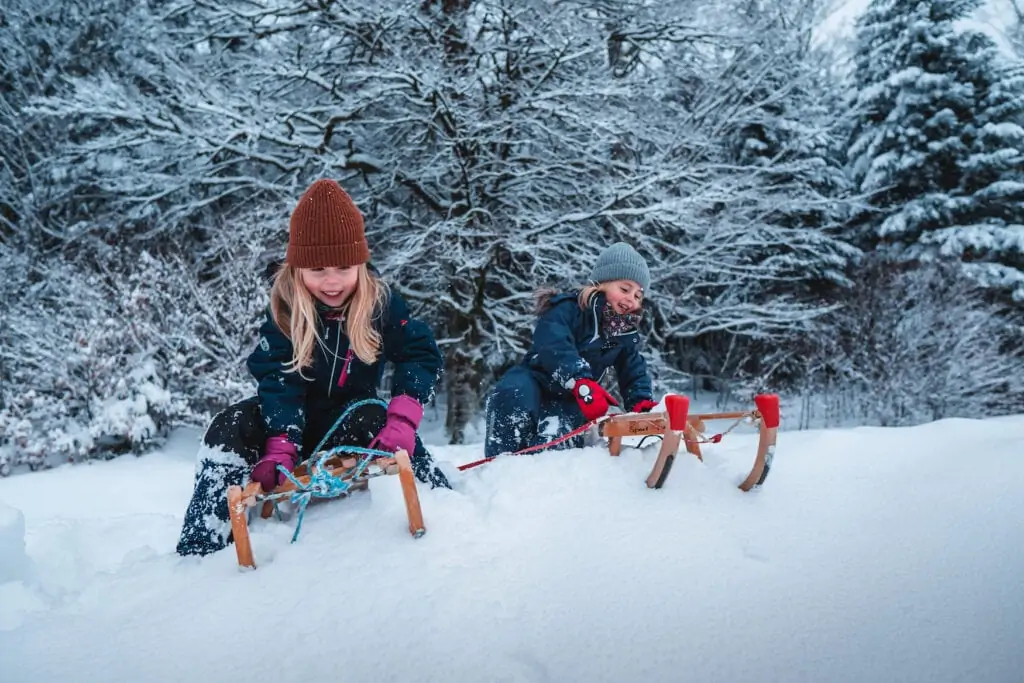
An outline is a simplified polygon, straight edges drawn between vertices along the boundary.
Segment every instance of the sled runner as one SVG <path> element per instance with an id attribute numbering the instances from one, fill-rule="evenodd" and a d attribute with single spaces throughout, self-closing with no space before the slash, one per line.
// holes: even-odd
<path id="1" fill-rule="evenodd" d="M 419 538 L 426 532 L 410 458 L 406 450 L 399 450 L 393 456 L 383 455 L 378 451 L 353 447 L 340 447 L 323 452 L 316 461 L 310 460 L 300 465 L 291 473 L 285 473 L 288 479 L 268 494 L 258 482 L 251 482 L 244 487 L 235 485 L 227 489 L 228 512 L 239 566 L 256 568 L 248 526 L 248 509 L 262 503 L 261 517 L 265 519 L 271 517 L 277 500 L 288 499 L 299 506 L 298 519 L 293 541 L 297 538 L 305 508 L 312 498 L 348 497 L 352 491 L 367 490 L 370 479 L 381 476 L 397 474 L 402 488 L 410 532 L 414 538 Z M 363 456 L 353 458 L 352 453 Z"/>
<path id="2" fill-rule="evenodd" d="M 764 484 L 771 467 L 780 417 L 779 398 L 776 394 L 761 394 L 754 397 L 755 410 L 717 413 L 689 414 L 689 399 L 685 396 L 669 394 L 665 398 L 666 411 L 661 413 L 633 413 L 610 416 L 598 424 L 599 435 L 608 439 L 609 453 L 617 457 L 621 452 L 623 436 L 660 436 L 662 440 L 661 448 L 651 472 L 646 481 L 648 488 L 661 488 L 670 472 L 680 442 L 685 442 L 687 451 L 703 461 L 699 443 L 717 443 L 727 433 L 745 419 L 758 422 L 760 437 L 754 463 L 749 474 L 739 486 L 742 491 L 749 491 Z M 732 427 L 709 438 L 703 436 L 706 421 L 736 419 Z"/>

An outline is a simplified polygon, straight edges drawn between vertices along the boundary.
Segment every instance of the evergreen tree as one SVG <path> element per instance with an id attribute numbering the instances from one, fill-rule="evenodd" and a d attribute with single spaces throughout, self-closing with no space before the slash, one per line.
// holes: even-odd
<path id="1" fill-rule="evenodd" d="M 968 273 L 987 286 L 1006 287 L 1024 301 L 1024 272 L 1020 269 L 1023 238 L 1017 204 L 1021 196 L 1021 120 L 1020 79 L 999 66 L 992 41 L 979 33 L 955 30 L 954 23 L 969 16 L 980 4 L 980 0 L 874 0 L 858 21 L 852 136 L 847 155 L 858 190 L 869 194 L 875 210 L 860 216 L 858 236 L 865 246 L 877 247 L 898 261 L 925 260 L 941 256 L 962 258 Z"/>
<path id="2" fill-rule="evenodd" d="M 978 105 L 974 127 L 965 137 L 969 142 L 968 157 L 961 162 L 960 192 L 962 199 L 955 204 L 952 225 L 924 237 L 923 243 L 938 245 L 940 254 L 959 257 L 965 262 L 966 272 L 984 287 L 1008 290 L 1017 301 L 1024 302 L 1024 150 L 1024 69 L 1021 65 L 1001 66 L 996 48 L 987 38 L 979 36 L 978 58 L 971 63 L 968 77 L 974 86 Z"/>

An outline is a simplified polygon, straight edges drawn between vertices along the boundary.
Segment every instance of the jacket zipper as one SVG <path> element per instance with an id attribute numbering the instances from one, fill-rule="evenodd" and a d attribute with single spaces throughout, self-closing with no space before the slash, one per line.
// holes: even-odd
<path id="1" fill-rule="evenodd" d="M 353 351 L 351 346 L 346 353 L 345 362 L 337 384 L 338 388 L 343 387 L 346 381 L 353 356 Z"/>
<path id="2" fill-rule="evenodd" d="M 338 350 L 340 345 L 341 331 L 339 322 L 339 329 L 336 338 L 335 348 L 333 354 L 333 358 L 331 372 L 331 376 L 332 378 L 335 370 L 338 357 Z M 329 383 L 328 390 L 328 398 L 330 398 L 332 387 Z M 329 335 L 329 327 L 327 333 Z"/>

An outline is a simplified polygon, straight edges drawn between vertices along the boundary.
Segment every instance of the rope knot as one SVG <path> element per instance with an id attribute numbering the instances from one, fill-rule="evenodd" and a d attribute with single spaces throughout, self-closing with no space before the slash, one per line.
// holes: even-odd
<path id="1" fill-rule="evenodd" d="M 363 405 L 372 404 L 387 406 L 381 399 L 365 399 L 353 403 L 344 410 L 313 451 L 313 455 L 305 461 L 308 465 L 309 479 L 308 483 L 303 484 L 289 471 L 278 464 L 277 470 L 297 488 L 294 492 L 268 495 L 261 499 L 273 501 L 276 510 L 278 500 L 287 496 L 292 504 L 298 507 L 296 528 L 292 538 L 293 544 L 297 539 L 301 528 L 305 510 L 312 498 L 332 498 L 347 494 L 352 482 L 362 477 L 371 460 L 394 455 L 385 451 L 354 446 L 339 446 L 320 452 L 328 439 L 351 414 L 356 409 Z M 328 458 L 336 453 L 354 453 L 362 456 L 354 467 L 347 469 L 339 476 L 334 475 L 325 465 Z M 314 463 L 312 457 L 319 455 Z"/>

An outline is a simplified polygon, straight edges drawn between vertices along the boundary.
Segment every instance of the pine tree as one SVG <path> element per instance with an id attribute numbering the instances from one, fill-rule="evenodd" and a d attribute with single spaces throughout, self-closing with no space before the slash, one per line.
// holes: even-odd
<path id="1" fill-rule="evenodd" d="M 978 106 L 974 127 L 965 137 L 970 144 L 967 158 L 961 162 L 960 199 L 956 205 L 951 226 L 937 230 L 921 239 L 924 243 L 938 245 L 940 254 L 962 258 L 968 274 L 983 286 L 1010 291 L 1015 300 L 1024 302 L 1024 127 L 1024 65 L 1000 66 L 996 47 L 986 37 L 977 37 L 982 43 L 969 77 L 976 89 Z"/>
<path id="2" fill-rule="evenodd" d="M 980 0 L 874 0 L 858 21 L 852 136 L 847 157 L 857 189 L 869 195 L 876 211 L 860 216 L 858 236 L 866 246 L 877 247 L 900 262 L 955 256 L 963 261 L 967 272 L 984 285 L 1007 289 L 1024 301 L 1024 273 L 1021 258 L 1024 239 L 1019 215 L 1021 158 L 1021 80 L 1010 70 L 1000 68 L 993 42 L 979 33 L 955 30 L 955 23 L 969 16 L 981 4 Z"/>

